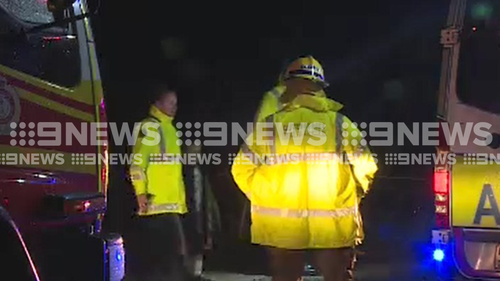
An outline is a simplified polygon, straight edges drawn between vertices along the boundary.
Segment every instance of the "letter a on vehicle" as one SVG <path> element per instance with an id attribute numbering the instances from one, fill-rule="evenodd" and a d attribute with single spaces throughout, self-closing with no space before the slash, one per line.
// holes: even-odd
<path id="1" fill-rule="evenodd" d="M 483 216 L 493 216 L 497 225 L 500 225 L 500 213 L 497 201 L 494 194 L 491 184 L 485 184 L 482 191 L 478 206 L 476 212 L 474 220 L 474 224 L 479 225 L 481 224 L 481 220 Z M 490 208 L 486 208 L 486 201 L 488 200 L 490 204 Z"/>

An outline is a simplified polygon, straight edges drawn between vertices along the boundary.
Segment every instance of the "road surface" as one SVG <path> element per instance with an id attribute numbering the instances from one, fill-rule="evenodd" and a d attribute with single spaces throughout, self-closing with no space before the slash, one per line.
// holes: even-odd
<path id="1" fill-rule="evenodd" d="M 356 274 L 355 276 L 357 281 L 399 281 L 426 280 L 424 270 L 417 265 L 405 264 L 389 264 L 370 264 L 362 265 L 360 264 L 356 270 Z M 240 274 L 236 273 L 218 272 L 207 272 L 203 276 L 209 280 L 218 281 L 271 281 L 270 277 L 263 275 Z M 315 276 L 304 276 L 303 281 L 318 281 L 323 280 L 321 277 Z"/>
<path id="2" fill-rule="evenodd" d="M 363 213 L 366 238 L 363 245 L 359 248 L 360 252 L 355 272 L 357 281 L 413 281 L 432 280 L 432 258 L 431 231 L 434 224 L 434 211 L 432 190 L 429 183 L 425 180 L 419 181 L 402 182 L 390 180 L 380 180 L 364 201 L 361 208 Z M 207 270 L 206 277 L 215 281 L 233 281 L 270 280 L 266 257 L 265 252 L 257 247 L 246 249 L 241 244 L 237 243 L 221 250 L 223 258 L 211 258 L 222 262 L 213 264 Z M 322 279 L 310 277 L 303 280 L 320 280 Z M 231 240 L 233 236 L 229 235 L 223 241 Z"/>

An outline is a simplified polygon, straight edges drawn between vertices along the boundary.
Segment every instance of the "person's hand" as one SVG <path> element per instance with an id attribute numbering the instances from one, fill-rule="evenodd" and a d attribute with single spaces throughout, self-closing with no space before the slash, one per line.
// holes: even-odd
<path id="1" fill-rule="evenodd" d="M 141 213 L 146 213 L 148 208 L 148 199 L 146 194 L 139 194 L 141 195 L 137 195 L 137 199 L 139 211 Z"/>

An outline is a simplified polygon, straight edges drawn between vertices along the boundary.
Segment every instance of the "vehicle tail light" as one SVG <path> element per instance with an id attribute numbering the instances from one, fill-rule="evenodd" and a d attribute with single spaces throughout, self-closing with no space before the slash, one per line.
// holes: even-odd
<path id="1" fill-rule="evenodd" d="M 449 228 L 449 194 L 449 190 L 450 186 L 449 181 L 450 178 L 448 170 L 436 168 L 434 175 L 434 183 L 435 207 L 436 226 L 439 228 Z"/>
<path id="2" fill-rule="evenodd" d="M 435 208 L 435 221 L 437 229 L 448 229 L 450 226 L 450 208 L 449 210 L 450 202 L 450 166 L 447 161 L 447 157 L 450 150 L 447 143 L 447 139 L 443 132 L 442 127 L 440 127 L 441 129 L 439 133 L 439 145 L 437 148 L 438 159 L 446 159 L 435 164 L 433 179 L 434 202 Z M 445 125 L 447 123 L 441 123 Z"/>
<path id="3" fill-rule="evenodd" d="M 436 168 L 436 169 L 434 173 L 434 191 L 436 195 L 436 199 L 440 198 L 441 200 L 447 197 L 447 196 L 449 192 L 449 173 L 447 170 L 443 169 L 440 170 Z"/>

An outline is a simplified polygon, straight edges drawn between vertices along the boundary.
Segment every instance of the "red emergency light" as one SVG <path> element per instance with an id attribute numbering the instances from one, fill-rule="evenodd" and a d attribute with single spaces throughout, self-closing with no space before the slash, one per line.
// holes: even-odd
<path id="1" fill-rule="evenodd" d="M 450 181 L 450 177 L 449 170 L 445 169 L 441 169 L 437 168 L 434 173 L 434 181 L 433 185 L 435 197 L 435 224 L 438 229 L 448 229 L 450 225 L 449 220 L 450 220 L 449 211 L 449 199 Z"/>
<path id="2" fill-rule="evenodd" d="M 435 210 L 435 225 L 437 229 L 449 229 L 450 225 L 450 196 L 449 198 L 450 190 L 450 172 L 451 166 L 447 163 L 436 163 L 434 170 L 433 181 L 434 200 Z M 437 147 L 437 154 L 445 156 L 444 159 L 447 159 L 447 154 L 451 151 L 447 141 L 448 139 L 444 133 L 443 126 L 448 126 L 448 124 L 442 120 L 440 120 L 441 125 L 439 131 L 438 140 L 439 138 L 439 144 Z"/>
<path id="3" fill-rule="evenodd" d="M 446 170 L 436 170 L 434 173 L 434 185 L 433 183 L 434 188 L 434 192 L 437 194 L 448 194 L 449 190 L 449 172 Z"/>

